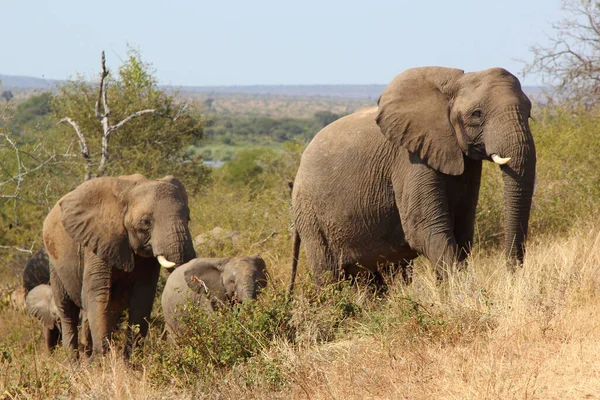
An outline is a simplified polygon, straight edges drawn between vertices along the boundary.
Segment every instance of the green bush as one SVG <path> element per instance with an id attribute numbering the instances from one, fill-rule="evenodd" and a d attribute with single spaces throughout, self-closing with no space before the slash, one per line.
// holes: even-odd
<path id="1" fill-rule="evenodd" d="M 253 148 L 239 151 L 231 161 L 227 162 L 223 169 L 223 175 L 226 181 L 232 184 L 257 185 L 260 181 L 260 177 L 264 171 L 264 162 L 267 162 L 275 156 L 272 150 L 261 148 Z"/>

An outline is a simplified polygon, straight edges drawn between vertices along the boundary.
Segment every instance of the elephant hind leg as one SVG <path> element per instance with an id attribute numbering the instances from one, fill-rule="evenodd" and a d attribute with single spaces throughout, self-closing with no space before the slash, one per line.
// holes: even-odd
<path id="1" fill-rule="evenodd" d="M 343 268 L 340 264 L 339 260 L 335 257 L 330 249 L 320 243 L 316 243 L 309 241 L 305 241 L 305 249 L 308 267 L 313 274 L 313 280 L 316 286 L 321 286 L 339 281 L 342 277 Z"/>

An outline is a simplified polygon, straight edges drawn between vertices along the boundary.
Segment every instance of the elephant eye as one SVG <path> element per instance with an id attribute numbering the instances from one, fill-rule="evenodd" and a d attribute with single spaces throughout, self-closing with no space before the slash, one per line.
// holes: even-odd
<path id="1" fill-rule="evenodd" d="M 482 114 L 482 111 L 480 109 L 476 109 L 471 112 L 471 117 L 475 119 L 477 119 L 481 118 Z"/>
<path id="2" fill-rule="evenodd" d="M 142 226 L 147 227 L 149 227 L 151 224 L 151 218 L 148 216 L 144 216 L 146 217 L 142 217 L 140 221 Z"/>

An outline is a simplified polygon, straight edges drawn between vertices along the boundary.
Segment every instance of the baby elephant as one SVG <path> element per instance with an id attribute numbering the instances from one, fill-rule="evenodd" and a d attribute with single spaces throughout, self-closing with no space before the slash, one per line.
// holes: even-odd
<path id="1" fill-rule="evenodd" d="M 241 302 L 256 298 L 258 292 L 267 285 L 267 274 L 264 260 L 257 255 L 247 257 L 209 258 L 196 258 L 177 268 L 170 275 L 165 285 L 161 301 L 168 333 L 174 333 L 178 331 L 177 317 L 181 315 L 184 305 L 188 303 L 200 306 L 208 310 L 213 311 L 221 305 Z"/>
<path id="2" fill-rule="evenodd" d="M 31 289 L 27 294 L 26 299 L 26 307 L 29 313 L 41 321 L 43 325 L 43 333 L 46 345 L 49 350 L 53 350 L 59 343 L 61 337 L 59 313 L 55 303 L 50 285 L 46 284 L 40 284 Z"/>

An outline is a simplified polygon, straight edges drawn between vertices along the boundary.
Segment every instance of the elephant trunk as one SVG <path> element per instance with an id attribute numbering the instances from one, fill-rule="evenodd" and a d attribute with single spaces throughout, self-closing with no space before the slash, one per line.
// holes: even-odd
<path id="1" fill-rule="evenodd" d="M 257 288 L 254 279 L 245 279 L 244 282 L 239 283 L 236 287 L 237 300 L 240 302 L 244 302 L 244 301 L 256 299 L 257 295 Z"/>
<path id="2" fill-rule="evenodd" d="M 168 268 L 173 268 L 187 262 L 196 257 L 190 232 L 186 223 L 179 221 L 168 226 L 168 231 L 163 228 L 158 228 L 162 231 L 153 235 L 153 242 L 152 244 L 154 255 L 159 257 L 159 262 L 164 266 Z"/>
<path id="3" fill-rule="evenodd" d="M 528 230 L 528 225 L 535 181 L 536 159 L 536 153 L 533 138 L 530 131 L 527 120 L 518 109 L 514 109 L 505 114 L 505 128 L 508 133 L 508 139 L 502 147 L 501 157 L 510 157 L 511 161 L 501 166 L 504 184 L 505 234 L 505 251 L 510 264 L 519 264 L 523 263 L 525 252 L 525 242 Z"/>

